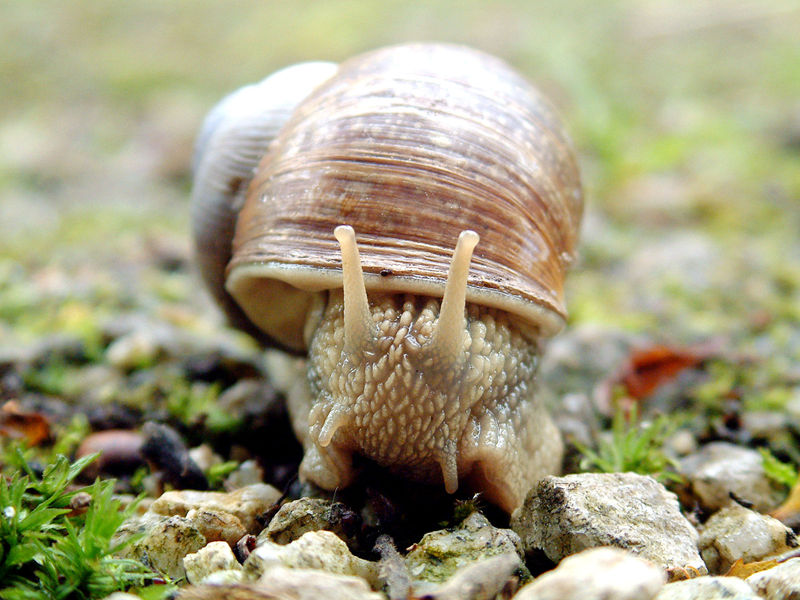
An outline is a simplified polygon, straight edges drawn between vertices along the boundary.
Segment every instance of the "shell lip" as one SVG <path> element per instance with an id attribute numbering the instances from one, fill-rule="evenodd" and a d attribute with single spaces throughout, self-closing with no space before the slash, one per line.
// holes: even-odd
<path id="1" fill-rule="evenodd" d="M 298 290 L 311 294 L 342 287 L 342 269 L 271 262 L 238 264 L 229 269 L 225 287 L 249 315 L 258 308 L 246 305 L 247 289 L 254 280 L 266 281 L 273 280 L 283 282 Z M 543 300 L 539 302 L 527 297 L 520 297 L 502 290 L 468 284 L 466 302 L 499 309 L 518 316 L 524 321 L 536 327 L 543 337 L 552 337 L 565 326 L 565 317 Z M 444 290 L 444 282 L 426 277 L 403 275 L 386 275 L 364 271 L 364 277 L 367 291 L 419 294 L 442 298 Z"/>

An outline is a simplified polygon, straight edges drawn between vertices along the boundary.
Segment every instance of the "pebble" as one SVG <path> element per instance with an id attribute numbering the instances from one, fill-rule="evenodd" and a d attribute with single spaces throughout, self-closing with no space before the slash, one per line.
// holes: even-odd
<path id="1" fill-rule="evenodd" d="M 228 512 L 219 510 L 197 509 L 190 509 L 186 515 L 186 519 L 194 525 L 204 536 L 208 542 L 214 542 L 221 541 L 226 543 L 232 547 L 247 533 L 239 518 Z"/>
<path id="2" fill-rule="evenodd" d="M 563 559 L 556 569 L 545 573 L 523 588 L 514 596 L 514 600 L 648 600 L 655 597 L 666 581 L 665 571 L 650 562 L 618 548 L 601 547 L 588 549 Z"/>
<path id="3" fill-rule="evenodd" d="M 156 335 L 151 330 L 137 330 L 116 339 L 108 346 L 105 356 L 108 363 L 122 370 L 130 370 L 148 366 L 154 363 L 161 353 L 163 349 Z"/>
<path id="4" fill-rule="evenodd" d="M 260 536 L 278 544 L 286 544 L 297 539 L 309 531 L 326 530 L 331 531 L 346 541 L 353 543 L 358 530 L 358 516 L 344 504 L 324 499 L 310 498 L 304 497 L 297 500 L 284 504 L 271 520 L 267 528 Z"/>
<path id="5" fill-rule="evenodd" d="M 798 538 L 791 530 L 776 519 L 756 512 L 735 503 L 720 510 L 710 517 L 701 530 L 699 545 L 702 556 L 710 572 L 718 574 L 725 574 L 737 559 L 741 558 L 745 563 L 763 560 L 768 557 L 788 551 L 800 545 Z"/>
<path id="6" fill-rule="evenodd" d="M 100 453 L 99 457 L 87 466 L 82 475 L 83 477 L 91 480 L 103 473 L 127 475 L 134 472 L 138 467 L 144 464 L 144 458 L 141 453 L 143 442 L 143 437 L 138 431 L 112 429 L 93 433 L 84 438 L 75 452 L 76 459 L 96 453 Z"/>
<path id="7" fill-rule="evenodd" d="M 141 538 L 124 548 L 121 552 L 122 557 L 136 559 L 153 569 L 173 579 L 181 579 L 184 575 L 183 558 L 187 555 L 198 551 L 206 545 L 206 540 L 202 533 L 188 519 L 178 516 L 162 516 L 148 512 L 144 516 L 128 519 L 115 534 L 112 545 L 133 535 L 144 534 Z"/>
<path id="8" fill-rule="evenodd" d="M 224 542 L 216 541 L 208 544 L 199 550 L 184 557 L 183 561 L 187 580 L 191 583 L 195 584 L 203 581 L 212 574 L 221 571 L 238 571 L 241 578 L 242 567 L 236 559 L 229 545 Z"/>
<path id="9" fill-rule="evenodd" d="M 227 476 L 224 482 L 224 486 L 226 490 L 231 491 L 252 485 L 263 483 L 264 474 L 262 469 L 256 460 L 250 459 L 243 462 L 232 472 Z"/>
<path id="10" fill-rule="evenodd" d="M 179 433 L 165 424 L 153 422 L 146 422 L 141 429 L 143 440 L 140 452 L 151 466 L 152 471 L 157 471 L 162 479 L 179 489 L 207 490 L 209 485 L 205 475 L 191 457 Z"/>
<path id="11" fill-rule="evenodd" d="M 385 600 L 384 596 L 372 591 L 364 580 L 353 576 L 339 575 L 312 569 L 294 569 L 277 566 L 256 583 L 221 585 L 210 585 L 188 586 L 179 591 L 176 600 L 318 600 Z"/>
<path id="12" fill-rule="evenodd" d="M 759 597 L 745 581 L 736 577 L 703 576 L 697 578 L 669 583 L 663 587 L 654 600 L 760 600 Z"/>
<path id="13" fill-rule="evenodd" d="M 422 600 L 492 600 L 502 591 L 510 581 L 513 575 L 521 566 L 521 561 L 517 553 L 506 553 L 478 561 L 458 571 L 443 584 L 431 584 L 431 589 L 423 594 L 418 587 L 414 596 Z"/>
<path id="14" fill-rule="evenodd" d="M 550 560 L 557 562 L 567 556 L 596 546 L 612 546 L 628 550 L 640 557 L 649 560 L 667 571 L 670 576 L 688 569 L 702 575 L 708 572 L 697 550 L 698 533 L 681 513 L 676 496 L 650 477 L 629 473 L 598 474 L 594 473 L 583 473 L 557 477 L 546 477 L 530 493 L 523 506 L 512 515 L 511 526 L 519 535 L 526 550 L 542 549 Z"/>
<path id="15" fill-rule="evenodd" d="M 747 578 L 747 582 L 764 600 L 800 600 L 800 558 L 793 558 L 770 569 L 756 573 Z"/>
<path id="16" fill-rule="evenodd" d="M 155 513 L 163 515 L 178 515 L 185 516 L 190 510 L 195 509 L 216 512 L 225 512 L 237 517 L 247 532 L 257 534 L 261 529 L 259 517 L 276 503 L 281 496 L 281 492 L 269 485 L 261 483 L 244 487 L 231 492 L 203 492 L 188 490 L 166 492 L 153 503 L 150 510 Z"/>
<path id="17" fill-rule="evenodd" d="M 383 595 L 371 591 L 366 581 L 359 577 L 332 573 L 311 569 L 293 569 L 281 567 L 276 567 L 260 578 L 258 582 L 260 589 L 273 594 L 277 598 L 289 598 L 301 600 L 319 600 L 323 598 L 327 600 L 383 600 Z"/>
<path id="18" fill-rule="evenodd" d="M 204 473 L 208 472 L 212 467 L 223 462 L 223 459 L 213 451 L 212 447 L 208 444 L 202 444 L 189 450 L 188 449 L 188 454 L 196 466 Z"/>
<path id="19" fill-rule="evenodd" d="M 782 487 L 766 476 L 761 455 L 758 451 L 723 442 L 713 442 L 702 447 L 700 451 L 685 458 L 680 463 L 680 471 L 689 481 L 692 491 L 706 510 L 712 511 L 717 510 L 730 503 L 732 494 L 737 500 L 749 502 L 758 512 L 767 512 L 780 504 L 783 494 Z"/>
<path id="20" fill-rule="evenodd" d="M 415 589 L 425 589 L 424 582 L 442 583 L 460 570 L 480 560 L 499 555 L 512 553 L 522 557 L 522 549 L 519 537 L 513 530 L 496 528 L 480 513 L 474 512 L 456 528 L 439 530 L 427 533 L 418 543 L 412 546 L 405 559 L 408 570 L 415 583 Z"/>
<path id="21" fill-rule="evenodd" d="M 250 554 L 244 564 L 245 575 L 252 580 L 260 577 L 277 566 L 283 566 L 298 569 L 317 569 L 331 573 L 356 576 L 368 580 L 375 588 L 381 585 L 378 576 L 378 564 L 354 556 L 343 541 L 333 533 L 328 531 L 312 531 L 304 534 L 298 539 L 286 545 L 281 545 L 263 539 Z"/>

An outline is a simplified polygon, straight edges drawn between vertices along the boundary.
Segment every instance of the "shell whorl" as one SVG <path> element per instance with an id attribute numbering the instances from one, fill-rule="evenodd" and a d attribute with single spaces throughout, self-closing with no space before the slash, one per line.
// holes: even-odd
<path id="1" fill-rule="evenodd" d="M 337 65 L 327 62 L 308 62 L 294 65 L 278 71 L 258 83 L 246 86 L 229 95 L 219 102 L 206 117 L 197 140 L 193 160 L 192 225 L 197 263 L 204 282 L 232 324 L 266 342 L 263 332 L 254 326 L 224 288 L 225 269 L 231 257 L 231 245 L 238 213 L 244 202 L 245 194 L 258 164 L 296 106 L 320 84 L 335 73 Z"/>
<path id="2" fill-rule="evenodd" d="M 566 313 L 563 298 L 563 274 L 575 248 L 582 207 L 580 181 L 571 145 L 553 109 L 538 91 L 500 60 L 467 48 L 439 44 L 416 44 L 386 48 L 353 58 L 299 105 L 261 162 L 239 218 L 227 281 L 228 288 L 252 321 L 291 348 L 303 350 L 302 315 L 316 291 L 341 287 L 341 255 L 332 230 L 342 222 L 356 229 L 367 289 L 425 294 L 442 298 L 454 242 L 462 230 L 475 230 L 481 239 L 470 268 L 466 301 L 504 309 L 550 335 L 559 328 Z M 273 306 L 284 297 L 295 311 L 288 313 Z M 264 297 L 271 299 L 269 314 L 263 314 Z M 276 315 L 285 321 L 274 327 L 271 321 Z"/>

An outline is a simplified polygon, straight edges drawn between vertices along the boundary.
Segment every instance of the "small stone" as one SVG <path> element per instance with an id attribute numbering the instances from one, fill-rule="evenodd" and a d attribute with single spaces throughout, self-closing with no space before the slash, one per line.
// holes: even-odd
<path id="1" fill-rule="evenodd" d="M 220 586 L 241 583 L 244 578 L 244 574 L 242 568 L 234 569 L 226 569 L 213 572 L 206 576 L 200 583 L 204 584 Z"/>
<path id="2" fill-rule="evenodd" d="M 82 474 L 82 477 L 91 480 L 102 474 L 120 474 L 124 475 L 132 473 L 140 466 L 144 464 L 144 459 L 141 453 L 143 438 L 139 432 L 128 430 L 121 430 L 111 429 L 90 434 L 85 437 L 75 452 L 76 459 L 100 452 L 98 459 L 89 464 Z"/>
<path id="3" fill-rule="evenodd" d="M 763 458 L 759 452 L 724 442 L 714 442 L 704 446 L 700 451 L 685 458 L 680 463 L 680 472 L 689 480 L 692 490 L 704 508 L 711 511 L 720 509 L 730 503 L 732 494 L 736 499 L 750 503 L 758 512 L 767 512 L 780 504 L 783 492 L 779 484 L 775 483 L 766 475 L 763 465 Z"/>
<path id="4" fill-rule="evenodd" d="M 243 462 L 232 472 L 226 478 L 224 482 L 225 489 L 231 491 L 252 485 L 259 484 L 263 482 L 264 475 L 263 470 L 255 460 L 250 459 Z"/>
<path id="5" fill-rule="evenodd" d="M 655 597 L 666 581 L 666 576 L 664 571 L 650 562 L 618 548 L 602 547 L 585 550 L 568 557 L 561 561 L 557 568 L 542 575 L 520 590 L 513 600 L 648 600 Z"/>
<path id="6" fill-rule="evenodd" d="M 278 599 L 295 600 L 384 600 L 382 595 L 371 591 L 365 581 L 356 577 L 333 574 L 311 569 L 292 569 L 278 566 L 272 569 L 261 579 L 255 583 L 224 585 L 210 585 L 188 586 L 180 590 L 176 600 L 274 600 Z"/>
<path id="7" fill-rule="evenodd" d="M 766 440 L 777 440 L 786 435 L 793 422 L 789 414 L 784 411 L 746 411 L 741 416 L 742 423 L 741 428 L 754 438 L 758 438 Z"/>
<path id="8" fill-rule="evenodd" d="M 166 492 L 154 502 L 151 508 L 152 512 L 164 515 L 179 515 L 184 516 L 192 509 L 227 512 L 237 517 L 247 532 L 257 534 L 260 530 L 258 517 L 269 509 L 279 500 L 281 493 L 275 488 L 267 484 L 255 484 L 228 493 L 220 492 L 203 492 L 188 490 Z"/>
<path id="9" fill-rule="evenodd" d="M 221 457 L 215 453 L 209 444 L 201 444 L 201 445 L 191 449 L 188 452 L 189 456 L 199 469 L 205 473 L 209 471 L 214 466 L 223 462 Z"/>
<path id="10" fill-rule="evenodd" d="M 701 554 L 711 573 L 725 574 L 737 559 L 741 558 L 745 563 L 759 561 L 798 547 L 800 541 L 792 531 L 776 519 L 756 512 L 734 503 L 720 510 L 710 517 L 703 527 L 699 540 Z"/>
<path id="11" fill-rule="evenodd" d="M 123 549 L 120 555 L 123 557 L 136 559 L 153 569 L 173 579 L 178 579 L 184 577 L 183 559 L 186 555 L 196 552 L 206 545 L 206 540 L 200 531 L 184 517 L 176 516 L 164 516 L 148 513 L 143 516 L 131 519 L 122 525 L 112 540 L 114 544 L 133 535 L 143 533 L 144 536 Z"/>
<path id="12" fill-rule="evenodd" d="M 654 600 L 760 600 L 758 596 L 744 580 L 734 577 L 703 576 L 697 578 L 669 583 L 663 587 Z"/>
<path id="13" fill-rule="evenodd" d="M 185 556 L 183 560 L 187 580 L 191 583 L 200 583 L 213 573 L 228 570 L 242 570 L 229 545 L 224 542 L 211 542 L 196 552 Z"/>
<path id="14" fill-rule="evenodd" d="M 289 502 L 283 505 L 271 520 L 267 528 L 260 536 L 279 544 L 286 544 L 297 539 L 309 531 L 326 530 L 331 531 L 346 541 L 351 541 L 357 532 L 358 524 L 358 516 L 344 504 L 323 499 L 303 497 L 295 501 Z"/>
<path id="15" fill-rule="evenodd" d="M 673 455 L 680 456 L 685 456 L 696 451 L 698 446 L 695 434 L 688 429 L 679 429 L 666 439 L 664 443 L 665 449 Z"/>
<path id="16" fill-rule="evenodd" d="M 800 558 L 793 558 L 770 569 L 756 573 L 746 579 L 747 583 L 762 597 L 766 600 L 800 600 Z"/>
<path id="17" fill-rule="evenodd" d="M 157 337 L 147 330 L 137 330 L 117 339 L 109 345 L 106 351 L 106 360 L 112 365 L 120 369 L 127 370 L 148 366 L 154 363 L 162 350 Z"/>
<path id="18" fill-rule="evenodd" d="M 248 532 L 237 517 L 228 512 L 202 509 L 191 509 L 186 515 L 186 519 L 194 525 L 197 529 L 201 531 L 208 542 L 223 541 L 232 547 Z"/>
<path id="19" fill-rule="evenodd" d="M 205 475 L 191 457 L 179 433 L 172 428 L 164 424 L 153 422 L 146 422 L 142 428 L 143 441 L 141 448 L 141 453 L 150 464 L 152 469 L 158 471 L 159 476 L 172 485 L 179 489 L 207 490 L 209 485 Z"/>
<path id="20" fill-rule="evenodd" d="M 332 573 L 357 576 L 367 580 L 375 587 L 380 587 L 378 564 L 353 556 L 344 542 L 333 533 L 328 531 L 314 531 L 305 533 L 298 539 L 286 545 L 280 545 L 270 541 L 264 540 L 251 552 L 244 564 L 245 574 L 252 580 L 281 565 L 298 569 L 317 569 Z"/>
<path id="21" fill-rule="evenodd" d="M 132 594 L 124 592 L 115 592 L 106 597 L 102 600 L 142 600 L 139 596 Z"/>
<path id="22" fill-rule="evenodd" d="M 258 584 L 261 590 L 272 593 L 277 598 L 289 598 L 301 600 L 318 600 L 322 598 L 326 600 L 383 600 L 383 596 L 371 591 L 366 581 L 359 577 L 348 575 L 332 573 L 311 569 L 296 569 L 277 567 L 259 579 Z"/>
<path id="23" fill-rule="evenodd" d="M 560 477 L 545 477 L 529 494 L 523 506 L 512 515 L 511 526 L 520 536 L 526 550 L 542 549 L 550 560 L 557 562 L 569 555 L 597 546 L 613 546 L 627 550 L 658 565 L 669 573 L 686 569 L 703 574 L 707 572 L 696 547 L 698 535 L 695 529 L 680 512 L 677 498 L 652 478 L 632 473 L 616 473 L 610 474 L 582 473 Z"/>
<path id="24" fill-rule="evenodd" d="M 480 560 L 503 554 L 512 553 L 523 557 L 519 536 L 511 530 L 495 528 L 481 513 L 473 512 L 457 528 L 433 531 L 424 535 L 420 542 L 413 545 L 406 557 L 406 563 L 408 570 L 415 582 L 415 589 L 425 590 L 424 582 L 440 583 L 447 580 L 460 570 Z M 526 568 L 523 573 L 529 575 Z"/>
<path id="25" fill-rule="evenodd" d="M 421 600 L 492 600 L 502 591 L 514 573 L 521 565 L 521 561 L 517 553 L 507 553 L 478 561 L 458 571 L 443 584 L 430 584 L 431 589 L 423 594 L 417 589 L 415 596 Z"/>

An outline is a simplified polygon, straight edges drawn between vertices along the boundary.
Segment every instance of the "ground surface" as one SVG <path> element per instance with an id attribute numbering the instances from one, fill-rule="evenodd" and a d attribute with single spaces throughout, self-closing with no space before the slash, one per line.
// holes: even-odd
<path id="1" fill-rule="evenodd" d="M 258 350 L 246 338 L 224 329 L 191 268 L 188 201 L 193 138 L 206 111 L 226 92 L 292 62 L 310 59 L 340 60 L 366 49 L 406 40 L 441 40 L 470 44 L 504 58 L 537 83 L 559 106 L 580 153 L 587 203 L 580 256 L 568 280 L 569 331 L 594 332 L 576 347 L 584 349 L 553 367 L 547 385 L 550 402 L 575 392 L 596 398 L 620 365 L 600 361 L 602 344 L 615 340 L 692 349 L 700 372 L 661 391 L 642 408 L 681 409 L 698 437 L 720 437 L 717 421 L 750 412 L 784 415 L 800 395 L 800 10 L 794 2 L 708 2 L 676 5 L 642 1 L 597 5 L 586 2 L 377 2 L 353 1 L 292 3 L 17 2 L 4 5 L 1 18 L 0 105 L 0 395 L 46 413 L 58 440 L 69 430 L 77 441 L 93 427 L 108 426 L 110 409 L 87 424 L 72 419 L 90 406 L 122 404 L 134 411 L 129 424 L 160 415 L 182 430 L 191 444 L 211 438 L 227 460 L 236 426 L 208 406 L 243 372 L 259 375 Z M 141 328 L 153 330 L 161 346 L 128 363 L 109 353 L 112 343 Z M 742 443 L 757 442 L 797 468 L 800 457 L 796 434 L 773 439 L 743 434 Z M 279 485 L 289 481 L 294 449 L 270 474 Z M 182 340 L 177 349 L 164 342 L 160 328 Z"/>

